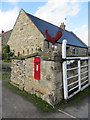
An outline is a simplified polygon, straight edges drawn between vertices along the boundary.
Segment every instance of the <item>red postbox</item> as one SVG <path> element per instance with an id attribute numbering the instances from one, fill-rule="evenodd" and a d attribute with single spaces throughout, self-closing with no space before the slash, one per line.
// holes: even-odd
<path id="1" fill-rule="evenodd" d="M 34 79 L 39 80 L 40 80 L 40 57 L 34 57 Z"/>

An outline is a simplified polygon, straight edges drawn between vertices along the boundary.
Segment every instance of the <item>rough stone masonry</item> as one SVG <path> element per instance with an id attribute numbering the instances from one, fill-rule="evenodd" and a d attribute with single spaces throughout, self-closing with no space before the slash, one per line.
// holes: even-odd
<path id="1" fill-rule="evenodd" d="M 20 58 L 21 57 L 16 57 L 12 59 L 11 68 L 12 69 L 11 74 L 11 83 L 18 86 L 20 88 L 18 89 L 24 90 L 32 94 L 36 94 L 37 96 L 42 98 L 44 100 L 51 104 L 55 104 L 59 102 L 63 98 L 62 89 L 62 72 L 61 57 L 60 53 L 56 52 L 51 52 L 47 51 L 49 52 L 43 52 L 35 54 Z M 34 77 L 34 57 L 36 56 L 40 56 L 41 60 L 40 65 L 42 66 L 40 67 L 41 73 L 40 71 L 41 79 L 39 80 L 35 80 Z"/>
<path id="2" fill-rule="evenodd" d="M 60 52 L 56 51 L 40 51 L 42 52 L 38 52 L 22 57 L 14 57 L 12 58 L 11 67 L 11 83 L 19 87 L 19 89 L 24 90 L 31 94 L 35 94 L 39 97 L 51 104 L 56 104 L 62 100 L 63 98 L 63 83 L 62 61 L 62 57 Z M 36 80 L 34 77 L 34 58 L 36 57 L 40 57 L 40 80 Z M 75 71 L 68 72 L 67 75 L 69 77 L 74 75 L 78 73 L 78 70 L 73 70 Z M 73 63 L 75 64 L 68 64 L 67 66 L 68 68 L 72 67 L 76 67 L 77 65 L 77 61 Z M 71 79 L 67 82 L 70 83 L 77 81 L 78 77 Z M 89 62 L 86 60 L 81 62 L 81 65 L 85 65 Z M 81 72 L 87 71 L 88 69 L 88 67 L 86 67 L 81 69 Z M 76 83 L 67 88 L 69 89 L 74 88 L 77 83 Z M 80 77 L 85 77 L 87 73 L 86 73 Z"/>

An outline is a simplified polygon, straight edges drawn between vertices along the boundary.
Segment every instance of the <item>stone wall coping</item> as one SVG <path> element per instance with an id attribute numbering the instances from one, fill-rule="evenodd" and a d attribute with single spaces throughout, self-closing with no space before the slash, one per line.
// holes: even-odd
<path id="1" fill-rule="evenodd" d="M 19 56 L 14 56 L 10 58 L 12 59 L 23 60 L 37 56 L 41 56 L 43 60 L 56 60 L 56 58 L 57 58 L 61 59 L 61 55 L 60 52 L 56 51 L 52 51 L 46 50 L 48 51 L 41 51 L 33 53 L 29 55 L 24 56 L 20 57 L 22 56 L 17 57 Z"/>

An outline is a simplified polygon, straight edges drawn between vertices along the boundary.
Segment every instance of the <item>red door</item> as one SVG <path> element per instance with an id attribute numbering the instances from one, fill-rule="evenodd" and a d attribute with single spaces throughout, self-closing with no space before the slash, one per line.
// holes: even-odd
<path id="1" fill-rule="evenodd" d="M 34 57 L 34 79 L 39 80 L 40 80 L 40 57 Z"/>

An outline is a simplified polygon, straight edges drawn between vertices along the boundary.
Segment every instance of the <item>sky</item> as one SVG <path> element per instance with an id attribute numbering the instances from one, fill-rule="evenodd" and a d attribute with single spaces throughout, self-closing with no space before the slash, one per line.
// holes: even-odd
<path id="1" fill-rule="evenodd" d="M 82 41 L 88 45 L 88 0 L 54 0 L 22 0 L 22 3 L 21 0 L 0 0 L 0 33 L 2 30 L 7 31 L 11 29 L 13 29 L 13 27 L 18 16 L 21 8 L 23 8 L 26 12 L 38 17 L 55 25 L 60 26 L 61 23 L 64 22 L 66 26 L 66 30 L 74 32 Z"/>

